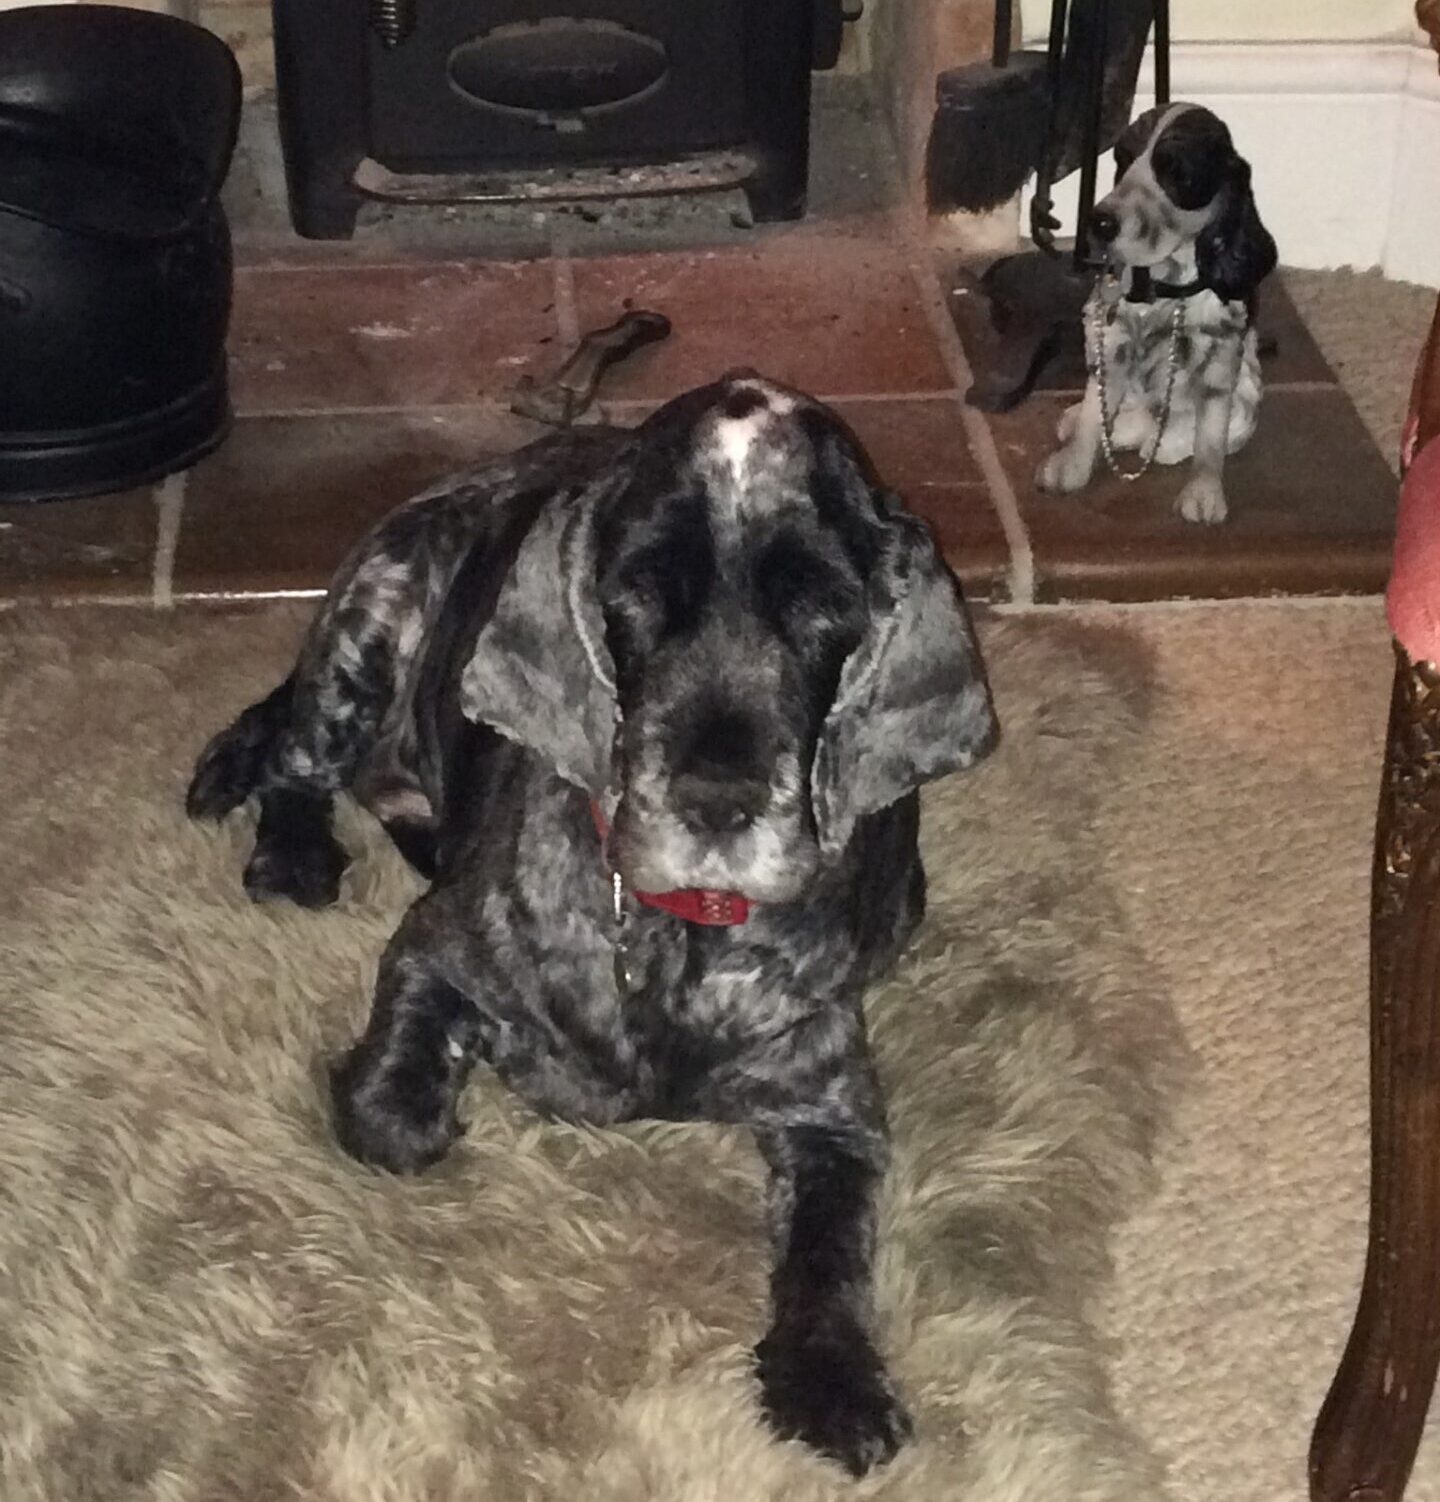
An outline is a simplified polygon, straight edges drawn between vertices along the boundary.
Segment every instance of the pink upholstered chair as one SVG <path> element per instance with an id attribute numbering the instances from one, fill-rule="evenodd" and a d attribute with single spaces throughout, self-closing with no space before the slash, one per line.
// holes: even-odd
<path id="1" fill-rule="evenodd" d="M 1440 308 L 1439 304 L 1416 373 L 1402 448 L 1403 479 L 1387 608 L 1397 659 L 1377 819 L 1371 906 L 1371 1035 L 1372 1171 L 1369 1243 L 1360 1298 L 1349 1342 L 1315 1428 L 1309 1457 L 1312 1502 L 1398 1502 L 1410 1476 L 1440 1362 Z M 1436 16 L 1440 35 L 1440 2 L 1423 0 L 1416 12 Z"/>

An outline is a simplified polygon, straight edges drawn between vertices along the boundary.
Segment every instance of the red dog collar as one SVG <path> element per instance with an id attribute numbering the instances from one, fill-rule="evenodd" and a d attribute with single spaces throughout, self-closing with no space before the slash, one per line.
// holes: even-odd
<path id="1" fill-rule="evenodd" d="M 677 889 L 658 893 L 634 891 L 633 896 L 642 904 L 668 912 L 686 921 L 706 926 L 732 926 L 746 923 L 750 912 L 750 901 L 738 892 L 714 889 Z M 610 828 L 597 802 L 591 801 L 591 812 L 604 851 Z"/>

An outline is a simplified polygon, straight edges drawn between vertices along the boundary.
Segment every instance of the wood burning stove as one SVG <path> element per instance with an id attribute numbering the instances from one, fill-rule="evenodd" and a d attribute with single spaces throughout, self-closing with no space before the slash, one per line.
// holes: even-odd
<path id="1" fill-rule="evenodd" d="M 437 203 L 565 200 L 741 187 L 757 220 L 800 217 L 806 196 L 811 68 L 833 66 L 840 42 L 841 0 L 431 0 L 272 0 L 280 123 L 293 223 L 302 236 L 348 238 L 363 199 Z"/>

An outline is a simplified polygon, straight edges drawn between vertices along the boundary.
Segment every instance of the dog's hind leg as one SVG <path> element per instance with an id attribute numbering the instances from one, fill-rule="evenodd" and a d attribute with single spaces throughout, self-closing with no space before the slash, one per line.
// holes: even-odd
<path id="1" fill-rule="evenodd" d="M 245 890 L 256 902 L 285 897 L 306 908 L 320 908 L 333 904 L 338 899 L 340 879 L 350 859 L 331 831 L 333 796 L 327 792 L 283 785 L 264 789 L 260 794 L 260 812 L 254 847 L 243 876 Z"/>
<path id="2" fill-rule="evenodd" d="M 387 616 L 343 605 L 329 607 L 317 620 L 295 670 L 271 695 L 245 711 L 201 753 L 186 801 L 191 817 L 222 818 L 255 795 L 261 808 L 254 852 L 245 871 L 245 889 L 258 900 L 286 897 L 305 907 L 321 907 L 335 901 L 348 857 L 331 831 L 334 797 L 355 788 L 358 775 L 375 753 L 396 698 L 407 615 L 397 611 Z M 405 850 L 413 861 L 421 850 Z"/>
<path id="3" fill-rule="evenodd" d="M 264 780 L 267 761 L 280 734 L 289 723 L 295 692 L 295 674 L 291 674 L 265 698 L 242 712 L 232 724 L 212 738 L 199 757 L 185 798 L 186 813 L 193 819 L 221 819 L 246 802 Z"/>
<path id="4" fill-rule="evenodd" d="M 222 819 L 256 794 L 261 805 L 255 847 L 244 873 L 244 888 L 256 901 L 285 896 L 305 907 L 323 907 L 335 901 L 348 857 L 331 832 L 332 793 L 272 779 L 276 751 L 292 723 L 296 697 L 296 676 L 292 673 L 269 696 L 246 709 L 229 727 L 213 738 L 200 755 L 186 797 L 186 809 L 191 818 Z"/>
<path id="5" fill-rule="evenodd" d="M 297 677 L 292 673 L 267 697 L 243 711 L 229 727 L 213 738 L 200 755 L 184 802 L 190 818 L 220 820 L 257 795 L 260 809 L 254 849 L 243 875 L 245 890 L 257 901 L 285 897 L 312 909 L 335 902 L 348 857 L 331 832 L 333 774 L 318 784 L 290 769 L 277 772 L 277 760 L 296 761 L 284 755 L 296 717 Z"/>

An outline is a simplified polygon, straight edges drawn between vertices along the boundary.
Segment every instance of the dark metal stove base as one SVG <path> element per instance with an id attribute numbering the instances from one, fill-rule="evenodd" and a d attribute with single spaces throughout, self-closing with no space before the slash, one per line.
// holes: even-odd
<path id="1" fill-rule="evenodd" d="M 578 166 L 504 172 L 428 174 L 391 172 L 373 159 L 363 159 L 352 178 L 356 189 L 366 197 L 389 202 L 411 204 L 549 202 L 567 202 L 626 197 L 642 197 L 722 191 L 745 186 L 757 173 L 755 157 L 739 152 L 716 152 L 664 163 L 633 167 Z"/>

